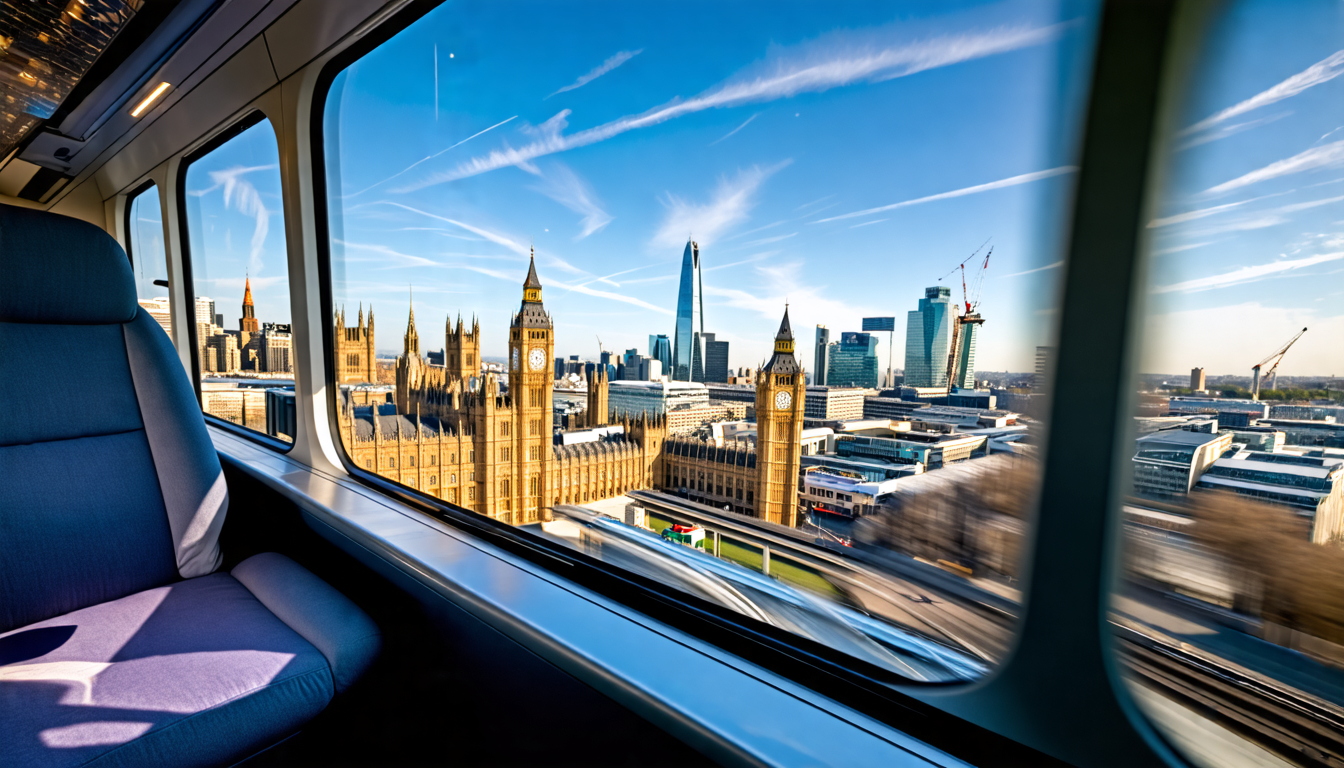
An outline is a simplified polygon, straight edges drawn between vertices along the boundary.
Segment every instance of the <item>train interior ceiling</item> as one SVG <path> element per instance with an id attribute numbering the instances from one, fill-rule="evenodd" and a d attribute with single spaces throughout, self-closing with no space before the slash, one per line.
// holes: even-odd
<path id="1" fill-rule="evenodd" d="M 1344 454 L 1339 259 L 1341 131 L 1344 119 L 1344 8 L 1305 0 L 1279 17 L 1268 0 L 1083 0 L 839 5 L 361 0 L 5 0 L 0 10 L 0 488 L 0 765 L 925 766 L 1344 766 Z M 1237 294 L 1269 275 L 1289 293 Z"/>

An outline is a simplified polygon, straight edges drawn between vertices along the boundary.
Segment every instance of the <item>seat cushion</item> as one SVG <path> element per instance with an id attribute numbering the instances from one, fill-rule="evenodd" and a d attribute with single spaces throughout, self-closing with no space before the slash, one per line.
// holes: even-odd
<path id="1" fill-rule="evenodd" d="M 324 654 L 278 618 L 232 575 L 217 573 L 137 593 L 0 634 L 0 766 L 204 766 L 232 762 L 285 738 L 322 710 L 334 695 L 333 676 Z"/>

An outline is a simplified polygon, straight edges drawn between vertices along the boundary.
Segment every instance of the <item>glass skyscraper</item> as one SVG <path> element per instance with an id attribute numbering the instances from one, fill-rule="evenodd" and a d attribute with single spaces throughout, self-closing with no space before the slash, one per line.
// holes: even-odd
<path id="1" fill-rule="evenodd" d="M 955 378 L 951 385 L 959 389 L 975 389 L 975 379 L 976 349 L 979 328 L 982 322 L 978 314 L 966 315 L 960 326 L 960 333 L 957 343 L 958 347 Z"/>
<path id="2" fill-rule="evenodd" d="M 729 342 L 716 340 L 714 333 L 707 333 L 702 335 L 705 358 L 705 374 L 704 381 L 709 382 L 724 383 L 728 382 L 728 374 Z"/>
<path id="3" fill-rule="evenodd" d="M 851 332 L 844 332 L 838 345 L 830 347 L 829 363 L 826 375 L 826 385 L 836 387 L 855 386 L 860 387 L 877 388 L 879 375 L 877 351 L 878 339 L 869 333 Z"/>
<path id="4" fill-rule="evenodd" d="M 666 334 L 649 334 L 649 340 L 648 357 L 660 361 L 662 372 L 669 375 L 672 371 L 672 348 L 671 341 Z"/>
<path id="5" fill-rule="evenodd" d="M 813 384 L 818 385 L 824 385 L 828 383 L 827 375 L 830 351 L 829 331 L 824 325 L 816 325 L 815 360 L 813 368 Z"/>
<path id="6" fill-rule="evenodd" d="M 679 287 L 673 348 L 673 365 L 671 379 L 679 381 L 704 382 L 704 362 L 701 335 L 703 331 L 702 281 L 698 244 L 688 240 L 684 253 Z"/>
<path id="7" fill-rule="evenodd" d="M 950 288 L 944 286 L 926 287 L 925 297 L 919 301 L 917 310 L 908 312 L 905 358 L 905 385 L 913 387 L 947 387 L 947 364 L 951 353 L 952 335 L 952 324 L 955 320 L 955 313 L 951 303 Z"/>

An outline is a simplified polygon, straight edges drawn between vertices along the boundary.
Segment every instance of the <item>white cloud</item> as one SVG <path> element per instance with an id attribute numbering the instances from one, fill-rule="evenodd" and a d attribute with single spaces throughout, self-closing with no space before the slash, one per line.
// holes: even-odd
<path id="1" fill-rule="evenodd" d="M 696 204 L 669 194 L 663 202 L 668 212 L 652 240 L 653 247 L 676 247 L 684 244 L 690 234 L 703 246 L 716 241 L 725 230 L 744 219 L 754 204 L 755 193 L 764 181 L 776 172 L 789 164 L 791 159 L 768 167 L 754 166 L 739 171 L 734 178 L 721 177 L 710 201 L 703 204 Z"/>
<path id="2" fill-rule="evenodd" d="M 479 136 L 503 125 L 517 118 L 515 115 L 471 135 L 435 153 L 413 163 L 400 171 L 356 192 L 341 196 L 346 199 L 355 197 L 404 174 L 416 167 L 445 153 Z"/>
<path id="3" fill-rule="evenodd" d="M 1019 185 L 1074 172 L 1078 169 L 1073 166 L 1063 166 L 1051 169 L 1024 174 L 996 181 L 873 208 L 826 218 L 811 223 L 816 224 L 864 216 L 919 204 L 970 195 Z"/>
<path id="4" fill-rule="evenodd" d="M 736 248 L 750 248 L 777 242 L 791 238 L 799 234 L 795 232 L 790 234 L 768 237 L 750 241 Z"/>
<path id="5" fill-rule="evenodd" d="M 1207 143 L 1229 137 L 1238 133 L 1271 123 L 1293 114 L 1291 110 L 1266 117 L 1225 126 L 1218 129 L 1190 139 L 1175 147 L 1175 151 L 1183 151 Z"/>
<path id="6" fill-rule="evenodd" d="M 1278 195 L 1267 195 L 1187 212 L 1167 217 L 1154 219 L 1149 222 L 1148 228 L 1158 228 L 1200 219 L 1240 207 L 1256 201 L 1261 200 Z M 1280 195 L 1286 193 L 1276 193 Z"/>
<path id="7" fill-rule="evenodd" d="M 232 208 L 254 219 L 254 229 L 250 244 L 248 271 L 253 274 L 261 274 L 263 267 L 262 253 L 265 239 L 269 231 L 269 213 L 256 187 L 243 176 L 256 171 L 275 170 L 276 165 L 249 167 L 238 166 L 208 173 L 214 185 L 196 194 L 203 195 L 218 188 L 223 187 L 223 201 L 226 209 Z"/>
<path id="8" fill-rule="evenodd" d="M 796 212 L 812 206 L 817 205 L 830 199 L 836 196 L 834 193 L 798 206 L 794 210 Z"/>
<path id="9" fill-rule="evenodd" d="M 567 165 L 556 161 L 541 176 L 543 183 L 532 188 L 582 216 L 580 223 L 581 231 L 574 240 L 581 240 L 600 230 L 612 221 L 613 217 L 606 212 L 588 183 L 572 171 Z"/>
<path id="10" fill-rule="evenodd" d="M 886 218 L 881 218 L 883 219 L 878 219 L 853 225 L 850 227 L 851 229 L 863 227 L 887 221 L 890 219 Z"/>
<path id="11" fill-rule="evenodd" d="M 574 90 L 583 86 L 615 69 L 641 53 L 643 49 L 631 51 L 621 51 L 611 56 L 597 67 L 576 79 L 574 83 L 559 89 L 545 98 L 548 99 L 558 94 Z"/>
<path id="12" fill-rule="evenodd" d="M 1002 278 L 1008 278 L 1031 274 L 1054 269 L 1064 266 L 1064 261 L 1061 260 L 1048 265 L 1010 274 L 1003 275 Z"/>
<path id="13" fill-rule="evenodd" d="M 393 262 L 396 267 L 442 267 L 442 263 L 425 257 L 402 253 L 382 244 L 376 244 L 354 243 L 337 239 L 332 242 L 346 249 L 351 249 L 373 253 L 383 258 L 379 259 L 367 259 L 351 258 L 348 254 L 342 257 L 344 261 L 348 262 L 377 260 Z"/>
<path id="14" fill-rule="evenodd" d="M 1249 185 L 1279 177 L 1320 168 L 1344 165 L 1344 139 L 1306 150 L 1292 157 L 1272 163 L 1267 166 L 1206 190 L 1203 194 L 1209 196 L 1220 194 Z"/>
<path id="15" fill-rule="evenodd" d="M 775 50 L 761 65 L 752 68 L 698 96 L 684 100 L 677 99 L 638 115 L 631 115 L 565 136 L 559 130 L 549 133 L 520 148 L 505 147 L 474 158 L 450 170 L 431 176 L 395 191 L 408 192 L 510 166 L 521 166 L 540 157 L 601 142 L 629 131 L 648 127 L 704 110 L 771 101 L 866 82 L 879 82 L 1045 43 L 1056 39 L 1064 28 L 1063 24 L 1044 27 L 1015 26 L 941 36 L 925 40 L 882 45 L 857 44 L 853 33 L 835 33 L 803 45 Z M 563 127 L 570 113 L 565 109 L 547 122 Z"/>
<path id="16" fill-rule="evenodd" d="M 1212 241 L 1202 242 L 1152 250 L 1152 255 L 1157 256 L 1170 254 L 1194 249 L 1206 246 L 1212 244 Z"/>
<path id="17" fill-rule="evenodd" d="M 758 117 L 760 113 L 755 113 L 746 120 L 731 131 L 713 142 L 708 146 L 713 146 L 723 141 L 739 132 Z"/>
<path id="18" fill-rule="evenodd" d="M 730 241 L 740 237 L 752 234 L 784 224 L 788 220 L 781 220 L 763 226 L 740 232 L 726 238 L 725 241 Z"/>
<path id="19" fill-rule="evenodd" d="M 1299 94 L 1312 87 L 1327 82 L 1344 73 L 1344 50 L 1333 54 L 1322 61 L 1235 105 L 1219 112 L 1191 126 L 1182 132 L 1187 134 L 1202 130 L 1239 115 Z"/>
<path id="20" fill-rule="evenodd" d="M 1344 251 L 1334 253 L 1320 254 L 1299 259 L 1286 259 L 1259 265 L 1244 267 L 1225 273 L 1185 281 L 1171 285 L 1155 287 L 1152 292 L 1158 294 L 1173 292 L 1189 293 L 1220 288 L 1256 281 L 1274 274 L 1303 268 L 1344 258 Z"/>
<path id="21" fill-rule="evenodd" d="M 505 236 L 446 217 L 428 212 L 406 205 L 391 201 L 379 201 L 380 204 L 392 206 L 414 213 L 448 223 L 465 230 L 504 247 L 517 254 L 523 256 L 529 255 L 530 249 Z"/>
<path id="22" fill-rule="evenodd" d="M 1278 209 L 1281 212 L 1295 212 L 1314 208 L 1344 201 L 1344 196 L 1337 196 L 1335 197 L 1300 203 L 1284 206 Z"/>

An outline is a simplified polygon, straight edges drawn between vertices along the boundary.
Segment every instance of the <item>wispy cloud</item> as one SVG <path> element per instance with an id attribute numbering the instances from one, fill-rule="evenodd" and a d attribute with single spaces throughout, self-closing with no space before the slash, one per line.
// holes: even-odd
<path id="1" fill-rule="evenodd" d="M 400 252 L 382 244 L 356 243 L 337 239 L 333 239 L 333 243 L 347 250 L 361 251 L 376 254 L 379 258 L 370 260 L 389 262 L 398 267 L 442 267 L 443 263 L 424 257 Z M 343 259 L 348 262 L 367 260 L 358 258 L 351 258 L 347 255 Z"/>
<path id="2" fill-rule="evenodd" d="M 1062 260 L 1044 266 L 1001 276 L 1003 278 L 1009 278 L 1026 275 L 1059 268 L 1065 264 Z"/>
<path id="3" fill-rule="evenodd" d="M 764 260 L 779 253 L 776 249 L 756 254 L 748 258 L 737 261 L 705 268 L 701 271 L 708 272 L 725 269 Z"/>
<path id="4" fill-rule="evenodd" d="M 451 150 L 466 143 L 515 119 L 517 114 L 469 136 L 435 153 L 415 162 L 398 172 L 356 192 L 341 196 L 343 200 L 358 196 L 400 176 L 420 165 L 442 155 Z"/>
<path id="5" fill-rule="evenodd" d="M 1274 195 L 1267 195 L 1178 214 L 1167 217 L 1153 219 L 1148 223 L 1148 228 L 1159 228 L 1196 220 L 1239 208 L 1250 203 L 1287 193 L 1278 193 Z"/>
<path id="6" fill-rule="evenodd" d="M 1152 255 L 1156 256 L 1176 253 L 1199 248 L 1212 244 L 1213 241 L 1202 242 L 1158 249 L 1152 251 Z"/>
<path id="7" fill-rule="evenodd" d="M 1183 151 L 1207 143 L 1229 137 L 1238 133 L 1271 123 L 1293 114 L 1291 110 L 1274 115 L 1224 126 L 1216 130 L 1198 135 L 1176 146 L 1175 151 Z"/>
<path id="8" fill-rule="evenodd" d="M 414 213 L 451 224 L 481 237 L 491 242 L 498 244 L 519 255 L 525 256 L 529 254 L 529 248 L 520 244 L 505 236 L 456 220 L 392 201 L 379 201 L 379 204 L 393 206 Z"/>
<path id="9" fill-rule="evenodd" d="M 782 241 L 796 236 L 799 233 L 795 232 L 789 234 L 770 237 L 750 241 L 736 247 L 743 248 L 755 247 Z"/>
<path id="10" fill-rule="evenodd" d="M 882 206 L 826 218 L 811 223 L 816 224 L 864 216 L 940 200 L 965 196 L 1019 185 L 1074 172 L 1078 169 L 1073 166 L 1064 166 L 1046 170 L 1024 174 L 996 181 Z"/>
<path id="11" fill-rule="evenodd" d="M 744 128 L 758 117 L 760 113 L 755 113 L 746 120 L 731 131 L 713 142 L 711 142 L 709 146 L 713 146 L 731 137 Z"/>
<path id="12" fill-rule="evenodd" d="M 1207 196 L 1216 195 L 1264 181 L 1288 175 L 1321 168 L 1344 165 L 1344 139 L 1306 150 L 1292 157 L 1281 160 L 1206 190 L 1203 194 Z"/>
<path id="13" fill-rule="evenodd" d="M 883 218 L 874 220 L 853 225 L 850 227 L 851 229 L 863 227 L 891 220 L 888 218 Z"/>
<path id="14" fill-rule="evenodd" d="M 562 133 L 571 111 L 565 109 L 548 121 L 556 129 L 520 148 L 504 147 L 402 188 L 399 192 L 408 192 L 506 167 L 523 165 L 543 156 L 594 144 L 633 130 L 649 127 L 704 110 L 765 102 L 866 82 L 878 82 L 1051 42 L 1059 36 L 1066 25 L 1054 25 L 1043 27 L 1015 26 L 941 36 L 914 42 L 855 45 L 851 33 L 838 32 L 799 46 L 778 49 L 759 66 L 754 67 L 694 98 L 672 101 L 638 115 L 625 116 L 599 126 L 569 134 Z"/>
<path id="15" fill-rule="evenodd" d="M 252 274 L 260 275 L 264 267 L 262 256 L 265 239 L 269 231 L 269 213 L 256 187 L 244 177 L 250 173 L 277 169 L 275 165 L 246 167 L 238 166 L 208 173 L 213 185 L 202 190 L 191 191 L 193 195 L 202 196 L 222 187 L 225 208 L 235 210 L 254 219 L 254 227 L 248 260 L 248 271 Z"/>
<path id="16" fill-rule="evenodd" d="M 798 212 L 824 202 L 836 196 L 834 193 L 798 206 L 793 211 Z"/>
<path id="17" fill-rule="evenodd" d="M 780 220 L 770 224 L 737 233 L 726 238 L 725 241 L 729 241 L 748 235 L 763 231 L 784 224 L 788 220 Z"/>
<path id="18" fill-rule="evenodd" d="M 1283 206 L 1277 210 L 1283 212 L 1295 212 L 1314 208 L 1344 201 L 1344 196 L 1333 197 Z"/>
<path id="19" fill-rule="evenodd" d="M 674 247 L 684 243 L 688 235 L 693 235 L 702 246 L 716 241 L 725 230 L 744 219 L 754 204 L 755 193 L 766 179 L 789 164 L 792 160 L 786 160 L 768 167 L 755 166 L 740 170 L 734 178 L 721 177 L 710 201 L 703 204 L 696 204 L 669 194 L 663 201 L 667 211 L 664 221 L 652 239 L 654 247 Z"/>
<path id="20" fill-rule="evenodd" d="M 1166 286 L 1159 286 L 1153 289 L 1154 294 L 1177 292 L 1189 293 L 1220 288 L 1256 281 L 1275 274 L 1304 268 L 1344 258 L 1344 252 L 1335 252 L 1294 259 L 1281 260 L 1259 265 L 1244 267 L 1217 275 L 1189 280 Z"/>
<path id="21" fill-rule="evenodd" d="M 572 171 L 566 164 L 556 161 L 540 176 L 542 183 L 532 188 L 573 211 L 584 216 L 580 222 L 581 232 L 573 239 L 581 240 L 600 230 L 612 221 L 613 217 L 606 212 L 588 183 Z"/>
<path id="22" fill-rule="evenodd" d="M 1235 105 L 1219 112 L 1187 128 L 1182 132 L 1187 134 L 1203 130 L 1234 117 L 1299 94 L 1312 87 L 1327 82 L 1344 73 L 1344 50 L 1333 54 L 1322 61 Z"/>
<path id="23" fill-rule="evenodd" d="M 553 96 L 580 88 L 615 69 L 641 53 L 643 49 L 631 51 L 621 51 L 611 56 L 596 68 L 581 76 L 573 83 L 559 89 L 545 98 L 549 99 Z"/>

